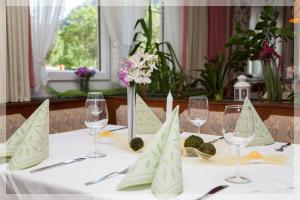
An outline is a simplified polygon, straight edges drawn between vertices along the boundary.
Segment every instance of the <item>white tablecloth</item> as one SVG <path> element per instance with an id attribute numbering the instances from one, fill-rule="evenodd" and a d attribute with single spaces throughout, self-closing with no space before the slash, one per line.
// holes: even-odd
<path id="1" fill-rule="evenodd" d="M 100 144 L 100 151 L 108 155 L 104 158 L 92 159 L 90 158 L 80 162 L 43 171 L 36 173 L 28 173 L 33 169 L 84 156 L 93 150 L 92 137 L 88 135 L 88 129 L 80 130 L 57 134 L 50 135 L 49 140 L 50 154 L 49 158 L 38 165 L 29 169 L 12 172 L 6 170 L 6 164 L 0 165 L 0 199 L 14 199 L 18 197 L 21 199 L 62 199 L 66 200 L 83 199 L 95 199 L 99 200 L 122 199 L 156 199 L 149 189 L 137 191 L 117 191 L 116 187 L 124 175 L 119 175 L 94 185 L 86 186 L 83 184 L 92 179 L 106 174 L 113 171 L 118 171 L 128 166 L 133 164 L 140 154 L 126 151 L 111 143 L 105 144 Z M 223 178 L 234 173 L 234 167 L 214 166 L 205 166 L 200 164 L 197 158 L 183 158 L 183 170 L 184 192 L 173 199 L 195 199 L 208 191 L 217 185 L 226 184 L 230 185 L 230 187 L 211 197 L 211 199 L 238 199 L 242 198 L 257 199 L 295 199 L 300 194 L 299 183 L 297 178 L 300 168 L 299 160 L 295 154 L 299 156 L 300 149 L 299 145 L 290 146 L 283 154 L 291 155 L 291 162 L 287 165 L 282 165 L 278 166 L 263 164 L 243 165 L 241 169 L 243 174 L 251 178 L 252 182 L 248 184 L 244 184 L 240 185 L 227 183 Z M 261 147 L 253 147 L 243 150 L 245 153 L 249 151 L 258 150 L 264 154 L 275 153 L 274 148 L 280 146 L 280 142 L 275 144 Z M 208 141 L 216 136 L 203 135 L 202 137 Z M 15 192 L 23 195 L 5 195 L 6 192 Z M 9 180 L 10 184 L 7 184 L 7 190 L 5 190 L 5 180 Z M 121 134 L 126 134 L 127 130 L 122 130 L 117 132 Z M 117 126 L 109 125 L 108 129 L 116 128 Z"/>

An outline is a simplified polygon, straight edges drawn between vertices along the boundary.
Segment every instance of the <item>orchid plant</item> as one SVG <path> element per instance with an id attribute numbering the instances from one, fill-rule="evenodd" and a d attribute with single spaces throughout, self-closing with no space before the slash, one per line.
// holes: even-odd
<path id="1" fill-rule="evenodd" d="M 137 53 L 124 59 L 121 63 L 121 66 L 118 74 L 119 76 L 120 84 L 125 87 L 132 86 L 136 84 L 148 84 L 152 83 L 150 78 L 154 70 L 157 70 L 156 64 L 158 59 L 156 55 L 148 54 L 149 53 L 142 54 L 144 53 L 137 52 Z"/>

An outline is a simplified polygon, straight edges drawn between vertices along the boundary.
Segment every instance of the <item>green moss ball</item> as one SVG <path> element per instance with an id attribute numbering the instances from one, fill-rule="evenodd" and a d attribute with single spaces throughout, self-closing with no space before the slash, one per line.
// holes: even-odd
<path id="1" fill-rule="evenodd" d="M 144 143 L 142 139 L 138 137 L 136 137 L 132 139 L 130 143 L 131 150 L 132 149 L 135 151 L 137 151 L 141 149 L 144 145 Z"/>
<path id="2" fill-rule="evenodd" d="M 203 144 L 203 139 L 201 137 L 194 135 L 192 135 L 187 138 L 186 139 L 184 143 L 184 147 L 190 147 L 194 148 L 199 149 L 201 144 Z"/>
<path id="3" fill-rule="evenodd" d="M 207 154 L 211 155 L 215 155 L 216 153 L 216 149 L 214 145 L 210 143 L 202 143 L 199 148 L 199 152 L 200 151 Z"/>

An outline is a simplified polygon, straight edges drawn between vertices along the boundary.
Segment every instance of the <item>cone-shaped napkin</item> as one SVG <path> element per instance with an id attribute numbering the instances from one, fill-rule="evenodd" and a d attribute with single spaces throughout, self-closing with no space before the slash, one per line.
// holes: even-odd
<path id="1" fill-rule="evenodd" d="M 244 120 L 247 120 L 247 116 L 250 116 L 246 113 L 248 109 L 243 109 L 244 108 L 249 108 L 249 106 L 251 110 L 254 118 L 255 132 L 255 136 L 253 140 L 248 146 L 260 146 L 267 145 L 275 143 L 275 142 L 268 130 L 256 111 L 248 97 L 246 97 L 243 106 L 241 114 L 241 117 L 243 117 L 243 120 L 238 120 L 236 127 L 236 131 L 246 128 L 246 124 Z"/>
<path id="2" fill-rule="evenodd" d="M 155 136 L 152 142 L 145 151 L 145 152 L 136 162 L 129 172 L 123 179 L 119 185 L 118 190 L 128 189 L 131 188 L 148 185 L 152 184 L 152 190 L 154 194 L 159 195 L 173 196 L 177 195 L 181 193 L 183 189 L 181 158 L 180 138 L 179 131 L 179 109 L 180 108 L 176 107 L 173 112 L 171 117 L 164 123 L 162 127 Z"/>
<path id="3" fill-rule="evenodd" d="M 0 156 L 6 156 L 11 157 L 9 163 L 9 167 L 11 170 L 15 170 L 27 168 L 35 165 L 39 163 L 48 157 L 49 153 L 48 143 L 49 127 L 49 100 L 45 100 L 42 104 L 21 126 L 8 140 L 5 144 L 0 144 Z"/>
<path id="4" fill-rule="evenodd" d="M 151 134 L 155 133 L 161 128 L 162 124 L 160 120 L 156 115 L 143 100 L 137 93 L 136 95 L 136 124 L 137 132 L 141 134 Z"/>

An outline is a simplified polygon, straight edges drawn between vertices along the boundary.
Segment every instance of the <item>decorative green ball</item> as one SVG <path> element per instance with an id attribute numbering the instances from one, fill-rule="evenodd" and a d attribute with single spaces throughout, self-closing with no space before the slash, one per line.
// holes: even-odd
<path id="1" fill-rule="evenodd" d="M 201 137 L 194 135 L 189 136 L 187 139 L 186 139 L 184 143 L 184 147 L 190 147 L 194 148 L 199 149 L 201 144 L 203 144 L 204 141 L 203 140 Z"/>
<path id="2" fill-rule="evenodd" d="M 215 155 L 216 153 L 216 149 L 214 145 L 210 143 L 202 143 L 199 148 L 199 152 L 200 151 L 207 154 L 211 155 Z"/>
<path id="3" fill-rule="evenodd" d="M 130 143 L 131 150 L 132 149 L 135 151 L 137 151 L 141 149 L 144 145 L 144 143 L 142 139 L 138 137 L 136 137 L 132 139 Z"/>

